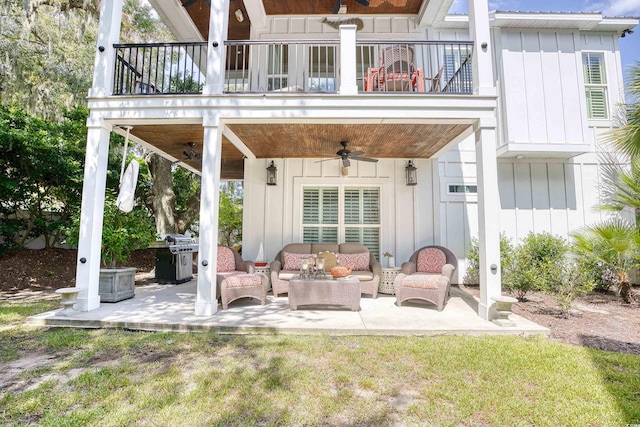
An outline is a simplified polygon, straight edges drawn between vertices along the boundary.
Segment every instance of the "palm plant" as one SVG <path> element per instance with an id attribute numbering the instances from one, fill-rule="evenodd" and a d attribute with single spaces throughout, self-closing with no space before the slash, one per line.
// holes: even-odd
<path id="1" fill-rule="evenodd" d="M 619 127 L 611 131 L 606 139 L 610 143 L 621 152 L 632 157 L 640 157 L 640 62 L 637 62 L 630 70 L 628 75 L 627 94 L 628 103 L 624 105 L 624 113 Z"/>
<path id="2" fill-rule="evenodd" d="M 585 227 L 578 232 L 573 234 L 574 242 L 574 252 L 581 256 L 593 257 L 615 272 L 619 284 L 618 291 L 625 302 L 631 302 L 631 296 L 630 271 L 640 265 L 640 231 L 636 225 L 623 218 L 613 218 L 598 224 Z"/>

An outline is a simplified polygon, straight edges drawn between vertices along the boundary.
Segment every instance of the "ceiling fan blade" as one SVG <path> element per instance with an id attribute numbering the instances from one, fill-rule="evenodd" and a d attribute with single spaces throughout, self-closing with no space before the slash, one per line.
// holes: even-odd
<path id="1" fill-rule="evenodd" d="M 369 158 L 361 157 L 351 157 L 352 160 L 360 161 L 371 162 L 375 163 L 378 162 L 378 159 Z"/>
<path id="2" fill-rule="evenodd" d="M 187 8 L 191 6 L 197 2 L 197 0 L 188 0 L 182 3 L 183 8 L 184 7 Z"/>
<path id="3" fill-rule="evenodd" d="M 356 2 L 364 6 L 369 6 L 370 3 L 369 0 L 356 0 Z"/>
<path id="4" fill-rule="evenodd" d="M 333 14 L 337 14 L 340 9 L 340 8 L 342 4 L 342 0 L 336 0 L 336 4 L 335 2 L 332 12 Z"/>
<path id="5" fill-rule="evenodd" d="M 360 150 L 358 151 L 354 151 L 349 153 L 349 157 L 355 157 L 360 156 L 366 152 Z"/>
<path id="6" fill-rule="evenodd" d="M 349 158 L 343 157 L 345 158 L 342 158 L 343 167 L 349 167 L 350 165 L 350 163 Z"/>
<path id="7" fill-rule="evenodd" d="M 316 161 L 313 163 L 318 163 L 336 159 L 336 157 L 332 157 L 334 158 L 327 158 Z"/>

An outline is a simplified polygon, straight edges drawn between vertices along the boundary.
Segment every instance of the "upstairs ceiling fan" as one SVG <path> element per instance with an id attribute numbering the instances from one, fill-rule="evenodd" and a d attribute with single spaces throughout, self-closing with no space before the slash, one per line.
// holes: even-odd
<path id="1" fill-rule="evenodd" d="M 343 141 L 339 143 L 344 147 L 336 153 L 336 157 L 342 160 L 343 167 L 350 167 L 350 160 L 370 162 L 376 163 L 379 160 L 377 159 L 363 157 L 359 157 L 366 152 L 360 150 L 356 151 L 352 151 L 348 149 L 349 142 Z M 325 159 L 318 161 L 320 162 L 329 160 L 333 159 Z"/>
<path id="2" fill-rule="evenodd" d="M 336 2 L 334 5 L 332 13 L 335 14 L 339 12 L 343 2 L 343 0 L 336 0 Z M 368 7 L 370 3 L 369 0 L 354 0 L 358 3 L 364 6 Z"/>
<path id="3" fill-rule="evenodd" d="M 185 143 L 189 146 L 189 149 L 183 151 L 183 160 L 189 161 L 193 161 L 201 164 L 202 162 L 202 158 L 201 153 L 197 152 L 194 147 L 198 146 L 196 142 L 189 142 Z"/>

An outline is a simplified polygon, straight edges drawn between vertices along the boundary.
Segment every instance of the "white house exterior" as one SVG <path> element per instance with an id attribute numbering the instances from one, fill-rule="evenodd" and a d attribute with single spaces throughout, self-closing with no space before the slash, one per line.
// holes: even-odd
<path id="1" fill-rule="evenodd" d="M 220 180 L 238 173 L 244 180 L 243 256 L 252 260 L 262 243 L 268 261 L 287 243 L 318 240 L 362 241 L 379 255 L 389 250 L 400 263 L 422 246 L 436 243 L 450 248 L 460 260 L 454 282 L 461 281 L 471 237 L 480 238 L 480 318 L 491 319 L 491 298 L 500 294 L 499 233 L 518 240 L 530 232 L 547 231 L 565 237 L 573 230 L 598 219 L 592 208 L 598 201 L 598 137 L 613 126 L 616 105 L 624 100 L 618 37 L 639 23 L 633 18 L 607 18 L 598 13 L 488 12 L 487 0 L 469 0 L 469 16 L 447 15 L 452 0 L 371 1 L 368 8 L 346 0 L 347 15 L 331 13 L 332 2 L 309 2 L 313 10 L 300 14 L 302 1 L 212 0 L 210 16 L 207 1 L 151 2 L 181 42 L 207 42 L 175 46 L 180 55 L 157 46 L 118 46 L 122 1 L 102 2 L 94 85 L 89 95 L 90 114 L 76 286 L 82 288 L 77 308 L 88 311 L 99 307 L 98 284 L 99 256 L 109 133 L 132 125 L 133 139 L 202 174 L 199 268 L 195 314 L 212 316 L 217 310 L 215 291 L 218 189 Z M 377 80 L 385 65 L 382 53 L 396 46 L 411 52 L 411 70 L 402 64 L 386 73 L 398 73 L 401 87 L 391 87 L 391 80 Z M 166 91 L 160 73 L 172 73 L 157 63 L 162 56 L 179 55 L 180 75 L 190 74 L 195 83 Z M 335 154 L 344 139 L 351 149 L 379 162 L 353 161 L 347 171 Z M 417 167 L 418 185 L 408 187 L 404 172 L 409 160 Z M 226 40 L 239 33 L 239 21 L 250 21 L 250 40 Z M 183 156 L 187 142 L 195 142 L 201 164 Z M 267 185 L 266 169 L 272 162 L 277 169 L 277 185 Z M 202 29 L 202 14 L 206 14 L 208 39 Z M 145 48 L 152 52 L 145 72 Z"/>

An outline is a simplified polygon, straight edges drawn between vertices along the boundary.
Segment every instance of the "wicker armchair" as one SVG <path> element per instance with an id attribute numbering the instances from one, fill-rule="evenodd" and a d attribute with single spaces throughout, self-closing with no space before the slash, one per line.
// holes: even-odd
<path id="1" fill-rule="evenodd" d="M 218 246 L 216 286 L 217 287 L 216 294 L 219 300 L 221 296 L 221 283 L 227 278 L 233 276 L 245 274 L 254 274 L 254 263 L 251 261 L 244 261 L 238 252 L 229 247 L 223 246 Z"/>
<path id="2" fill-rule="evenodd" d="M 418 250 L 410 257 L 409 261 L 402 264 L 401 273 L 394 279 L 394 286 L 396 294 L 397 305 L 401 306 L 402 302 L 411 299 L 420 299 L 437 305 L 438 311 L 442 311 L 449 295 L 451 280 L 457 264 L 456 256 L 449 250 L 443 247 L 433 245 L 424 247 Z"/>

